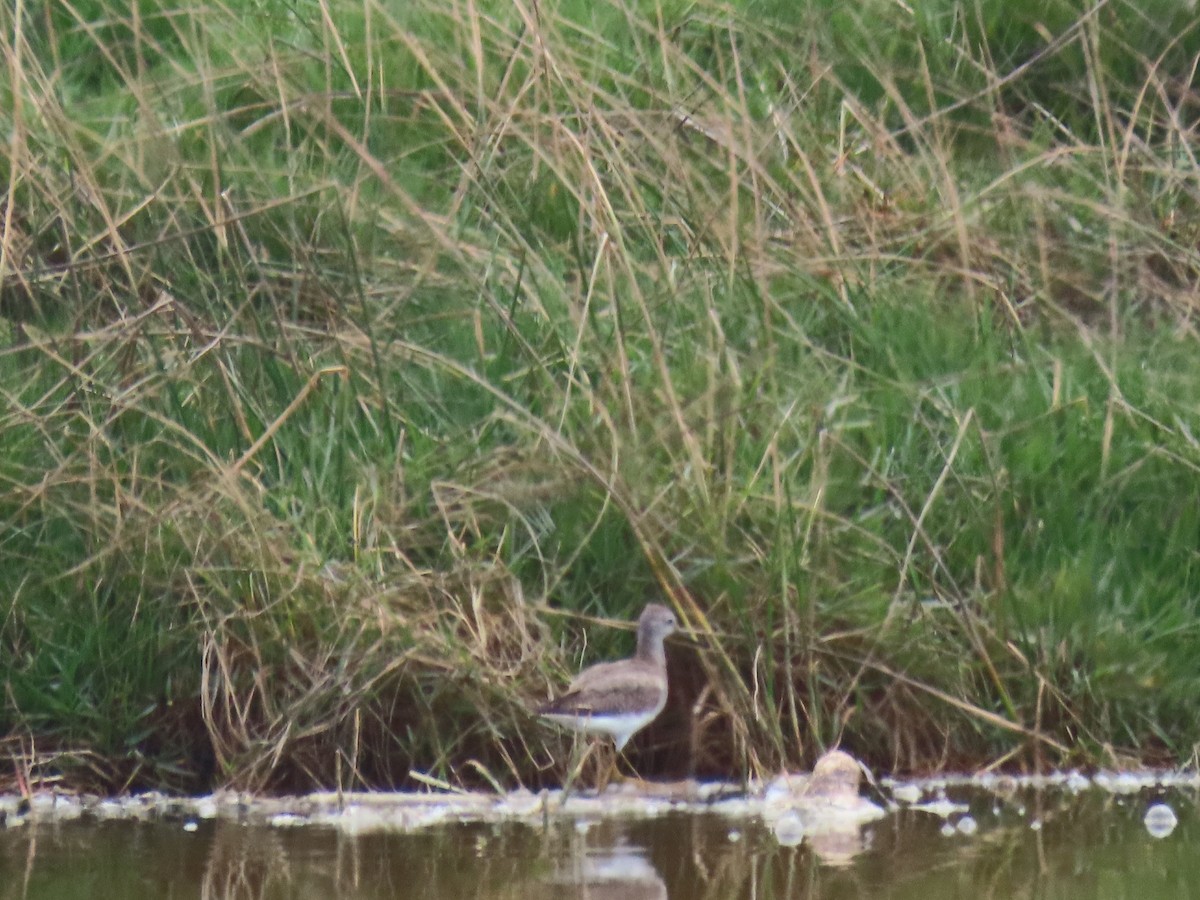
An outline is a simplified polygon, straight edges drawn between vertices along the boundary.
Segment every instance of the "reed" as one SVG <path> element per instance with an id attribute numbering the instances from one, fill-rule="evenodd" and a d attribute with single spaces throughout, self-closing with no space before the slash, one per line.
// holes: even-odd
<path id="1" fill-rule="evenodd" d="M 629 746 L 642 774 L 743 774 L 805 764 L 834 743 L 894 771 L 1186 761 L 1196 754 L 1200 683 L 1194 663 L 1198 582 L 1200 182 L 1194 148 L 1197 27 L 1172 10 L 1114 0 L 1077 15 L 1072 4 L 883 4 L 478 0 L 165 4 L 86 0 L 2 8 L 0 326 L 0 736 L 22 784 L 60 777 L 107 787 L 505 785 L 553 782 L 566 744 L 530 712 L 584 664 L 629 651 L 620 628 L 649 601 L 671 603 L 699 646 L 669 648 L 672 702 Z"/>

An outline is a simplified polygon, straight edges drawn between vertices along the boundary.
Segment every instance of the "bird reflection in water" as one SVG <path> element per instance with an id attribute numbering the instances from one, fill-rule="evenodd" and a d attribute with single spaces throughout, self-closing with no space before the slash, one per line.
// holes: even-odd
<path id="1" fill-rule="evenodd" d="M 591 847 L 578 853 L 542 881 L 535 896 L 562 900 L 661 900 L 667 900 L 668 892 L 663 879 L 642 848 L 626 844 L 601 848 Z"/>

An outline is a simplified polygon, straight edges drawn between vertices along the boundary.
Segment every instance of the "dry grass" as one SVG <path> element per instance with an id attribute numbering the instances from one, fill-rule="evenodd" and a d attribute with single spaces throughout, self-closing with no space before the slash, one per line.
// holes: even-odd
<path id="1" fill-rule="evenodd" d="M 0 249 L 1 533 L 0 679 L 7 697 L 1 718 L 25 781 L 61 772 L 111 785 L 221 783 L 256 789 L 425 783 L 536 784 L 558 777 L 565 741 L 527 713 L 582 661 L 621 651 L 609 627 L 665 595 L 698 637 L 698 649 L 675 648 L 672 708 L 639 742 L 640 766 L 655 773 L 755 773 L 804 762 L 835 742 L 890 768 L 1085 763 L 1115 752 L 1182 758 L 1195 746 L 1191 658 L 1196 513 L 1185 500 L 1200 462 L 1193 365 L 1200 260 L 1191 71 L 1197 35 L 1122 43 L 1126 4 L 1066 21 L 1031 57 L 998 62 L 1002 39 L 979 42 L 981 23 L 823 14 L 755 15 L 719 4 L 458 3 L 211 6 L 156 12 L 105 3 L 2 11 L 9 90 Z"/>

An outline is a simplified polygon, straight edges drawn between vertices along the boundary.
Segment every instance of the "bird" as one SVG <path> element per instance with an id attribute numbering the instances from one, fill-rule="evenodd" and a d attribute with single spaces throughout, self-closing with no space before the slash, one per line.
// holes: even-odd
<path id="1" fill-rule="evenodd" d="M 565 693 L 537 707 L 536 714 L 549 721 L 585 734 L 611 737 L 619 755 L 632 736 L 651 722 L 662 712 L 667 700 L 668 688 L 664 639 L 678 629 L 676 615 L 664 605 L 652 603 L 646 606 L 638 619 L 636 651 L 631 658 L 596 664 L 581 671 L 573 680 Z"/>

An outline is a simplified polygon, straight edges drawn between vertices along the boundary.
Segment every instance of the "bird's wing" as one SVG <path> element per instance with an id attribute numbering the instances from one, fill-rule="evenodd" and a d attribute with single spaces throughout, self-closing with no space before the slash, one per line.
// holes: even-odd
<path id="1" fill-rule="evenodd" d="M 661 700 L 665 679 L 657 672 L 650 669 L 651 679 L 646 678 L 647 671 L 609 664 L 599 664 L 584 671 L 573 681 L 565 694 L 551 700 L 538 710 L 543 714 L 588 714 L 598 711 L 599 706 L 609 709 L 645 709 L 657 706 Z"/>

